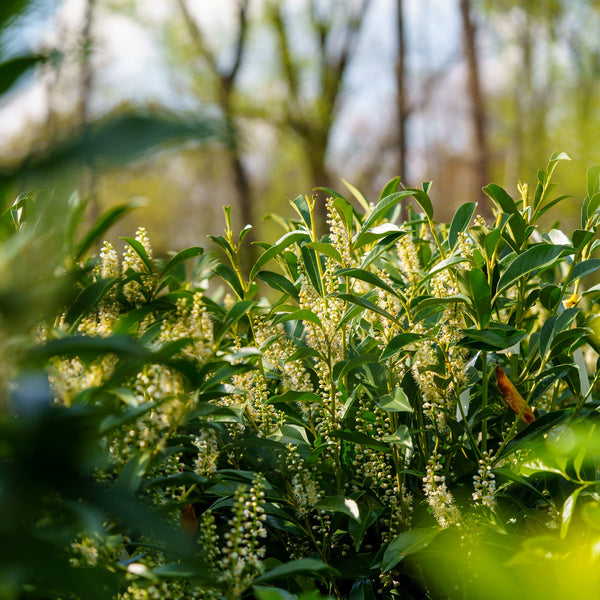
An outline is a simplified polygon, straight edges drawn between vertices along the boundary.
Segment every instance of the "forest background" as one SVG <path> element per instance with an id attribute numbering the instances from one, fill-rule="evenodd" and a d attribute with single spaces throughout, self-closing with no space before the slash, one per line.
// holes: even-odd
<path id="1" fill-rule="evenodd" d="M 446 220 L 461 202 L 481 201 L 480 212 L 487 213 L 481 187 L 492 180 L 515 192 L 518 180 L 536 183 L 536 170 L 553 151 L 566 151 L 574 160 L 561 170 L 561 189 L 574 198 L 565 208 L 562 225 L 567 230 L 584 196 L 585 168 L 598 162 L 600 79 L 600 2 L 587 0 L 254 0 L 39 0 L 33 2 L 7 1 L 6 7 L 22 5 L 1 35 L 0 56 L 14 71 L 16 85 L 8 85 L 0 101 L 0 170 L 15 187 L 25 189 L 33 183 L 31 165 L 43 163 L 62 143 L 128 116 L 213 123 L 218 135 L 182 136 L 177 134 L 141 135 L 137 127 L 120 127 L 103 152 L 114 160 L 102 161 L 87 151 L 68 162 L 69 183 L 90 199 L 91 219 L 106 208 L 139 197 L 141 207 L 115 227 L 112 236 L 129 235 L 139 224 L 148 228 L 158 251 L 205 243 L 206 235 L 222 229 L 222 206 L 232 204 L 236 227 L 252 222 L 254 240 L 269 238 L 273 221 L 259 219 L 268 214 L 291 215 L 288 201 L 319 186 L 342 188 L 342 177 L 373 198 L 384 183 L 398 174 L 409 187 L 433 179 L 432 196 L 437 217 Z M 122 150 L 131 146 L 146 153 L 120 160 Z"/>

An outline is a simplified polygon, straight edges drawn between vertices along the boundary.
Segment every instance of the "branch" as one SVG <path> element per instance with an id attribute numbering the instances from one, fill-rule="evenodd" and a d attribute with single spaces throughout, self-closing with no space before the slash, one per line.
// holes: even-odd
<path id="1" fill-rule="evenodd" d="M 238 18 L 239 24 L 237 40 L 234 58 L 234 61 L 228 73 L 222 75 L 223 84 L 229 89 L 231 88 L 238 73 L 242 60 L 245 48 L 247 37 L 248 23 L 247 12 L 248 0 L 239 0 L 238 5 Z"/>
<path id="2" fill-rule="evenodd" d="M 293 100 L 297 108 L 299 102 L 299 94 L 298 75 L 293 61 L 291 56 L 285 24 L 281 12 L 279 2 L 270 3 L 270 14 L 276 33 L 278 42 L 280 58 L 284 74 Z"/>
<path id="3" fill-rule="evenodd" d="M 177 0 L 183 16 L 191 36 L 198 49 L 199 53 L 205 58 L 213 72 L 221 78 L 221 76 L 215 56 L 210 50 L 205 42 L 204 36 L 200 28 L 190 13 L 185 0 Z"/>

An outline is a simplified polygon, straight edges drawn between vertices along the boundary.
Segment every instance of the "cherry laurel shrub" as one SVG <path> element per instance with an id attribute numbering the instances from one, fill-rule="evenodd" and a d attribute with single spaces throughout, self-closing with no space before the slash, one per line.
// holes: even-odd
<path id="1" fill-rule="evenodd" d="M 212 237 L 216 252 L 191 247 L 165 260 L 154 259 L 148 234 L 141 228 L 122 254 L 109 243 L 80 267 L 74 294 L 65 309 L 37 325 L 31 357 L 46 365 L 53 404 L 67 415 L 97 414 L 86 431 L 95 449 L 88 471 L 95 491 L 122 503 L 102 504 L 102 518 L 80 519 L 63 550 L 71 573 L 111 574 L 94 592 L 122 600 L 185 598 L 281 600 L 308 599 L 572 597 L 589 597 L 600 587 L 600 445 L 598 403 L 598 286 L 594 286 L 600 221 L 600 168 L 590 168 L 579 228 L 569 236 L 557 228 L 544 231 L 538 219 L 567 198 L 554 195 L 553 172 L 565 155 L 553 155 L 533 188 L 520 183 L 516 199 L 496 184 L 484 188 L 496 211 L 493 223 L 478 216 L 476 203 L 462 204 L 449 224 L 435 222 L 427 185 L 407 190 L 394 178 L 373 204 L 348 184 L 351 201 L 329 189 L 327 234 L 318 237 L 313 199 L 299 196 L 293 203 L 297 218 L 281 222 L 282 236 L 273 243 L 257 243 L 259 259 L 244 270 L 246 226 L 238 235 L 231 229 L 228 208 L 224 235 Z M 45 590 L 43 580 L 13 581 L 16 598 Z M 64 597 L 87 597 L 74 585 Z M 407 220 L 400 221 L 401 205 L 410 201 Z M 90 495 L 71 501 L 89 507 Z M 136 509 L 153 518 L 135 519 Z"/>

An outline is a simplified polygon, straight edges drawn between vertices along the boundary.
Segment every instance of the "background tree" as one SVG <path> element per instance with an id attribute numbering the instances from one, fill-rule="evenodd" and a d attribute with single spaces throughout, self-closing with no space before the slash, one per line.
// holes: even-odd
<path id="1" fill-rule="evenodd" d="M 254 222 L 252 209 L 253 199 L 250 178 L 243 161 L 241 150 L 242 140 L 242 133 L 237 123 L 237 116 L 233 99 L 236 83 L 246 48 L 248 25 L 248 0 L 239 0 L 236 6 L 238 26 L 232 63 L 226 67 L 221 66 L 206 41 L 201 28 L 189 10 L 186 0 L 177 0 L 187 27 L 199 54 L 204 58 L 216 81 L 217 89 L 216 97 L 230 135 L 230 142 L 228 146 L 228 155 L 237 193 L 238 205 L 243 224 L 249 224 Z"/>
<path id="2" fill-rule="evenodd" d="M 274 1 L 268 3 L 269 18 L 276 34 L 280 74 L 285 79 L 287 96 L 284 103 L 285 126 L 291 129 L 301 142 L 313 186 L 331 186 L 332 178 L 327 163 L 327 156 L 333 124 L 339 111 L 344 78 L 356 47 L 361 27 L 371 0 L 343 3 L 330 1 L 326 3 L 310 0 L 307 6 L 311 36 L 316 43 L 314 91 L 307 90 L 303 84 L 306 79 L 303 66 L 294 55 L 290 42 L 292 23 L 285 17 L 286 7 L 290 3 Z M 324 206 L 322 202 L 318 205 L 319 214 L 324 222 Z"/>
<path id="3" fill-rule="evenodd" d="M 476 37 L 476 27 L 471 12 L 471 0 L 460 0 L 460 9 L 462 18 L 464 47 L 468 71 L 468 94 L 470 99 L 474 141 L 475 165 L 479 187 L 482 188 L 489 183 L 489 154 L 485 104 L 480 77 L 480 70 Z M 481 213 L 489 216 L 491 213 L 487 201 L 481 198 Z"/>

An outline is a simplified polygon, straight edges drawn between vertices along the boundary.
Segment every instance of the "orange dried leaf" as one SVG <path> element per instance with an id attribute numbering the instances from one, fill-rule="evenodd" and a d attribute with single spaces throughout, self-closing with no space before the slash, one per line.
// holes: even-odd
<path id="1" fill-rule="evenodd" d="M 496 374 L 498 386 L 505 402 L 517 415 L 521 413 L 521 418 L 525 423 L 529 424 L 535 420 L 534 414 L 531 408 L 527 405 L 522 397 L 500 366 L 498 366 L 496 370 Z"/>
<path id="2" fill-rule="evenodd" d="M 180 524 L 182 533 L 191 537 L 195 537 L 198 529 L 198 521 L 193 506 L 190 504 L 186 504 L 183 508 L 181 513 L 180 520 Z"/>

